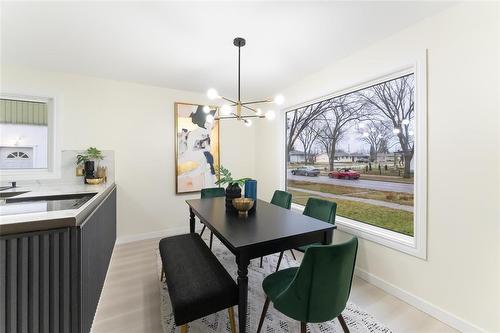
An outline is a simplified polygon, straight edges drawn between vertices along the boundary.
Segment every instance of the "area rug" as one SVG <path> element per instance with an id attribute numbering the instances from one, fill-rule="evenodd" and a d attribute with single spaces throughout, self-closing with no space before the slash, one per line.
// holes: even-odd
<path id="1" fill-rule="evenodd" d="M 273 272 L 278 260 L 278 255 L 264 256 L 263 268 L 259 268 L 259 259 L 252 260 L 248 269 L 248 307 L 247 332 L 256 332 L 264 301 L 265 295 L 261 287 L 263 278 Z M 360 332 L 389 333 L 392 331 L 380 323 L 371 315 L 349 301 L 346 308 L 342 313 L 351 332 Z M 189 323 L 189 333 L 230 333 L 228 314 L 225 310 Z M 285 333 L 300 332 L 300 325 L 297 321 L 285 316 L 273 308 L 271 304 L 267 313 L 261 333 Z M 160 281 L 161 261 L 158 253 L 158 280 L 160 285 L 161 309 L 161 320 L 164 333 L 174 333 L 178 331 L 175 325 L 166 283 Z M 222 264 L 236 281 L 237 269 L 234 255 L 221 243 L 214 236 L 213 252 Z M 339 333 L 343 331 L 337 319 L 319 324 L 307 324 L 309 333 Z M 289 252 L 283 258 L 280 268 L 299 266 L 300 262 L 293 259 Z M 236 321 L 238 317 L 237 306 L 234 306 Z"/>

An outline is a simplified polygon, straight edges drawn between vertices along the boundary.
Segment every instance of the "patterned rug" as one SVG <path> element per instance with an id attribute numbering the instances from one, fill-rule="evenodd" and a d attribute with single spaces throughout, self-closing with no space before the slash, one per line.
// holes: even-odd
<path id="1" fill-rule="evenodd" d="M 259 268 L 259 259 L 252 260 L 248 269 L 248 309 L 247 332 L 256 332 L 265 297 L 261 286 L 263 278 L 274 271 L 278 260 L 278 255 L 264 256 L 263 268 Z M 391 330 L 380 323 L 371 315 L 349 301 L 343 313 L 344 318 L 351 332 L 357 332 L 364 333 L 368 332 L 385 333 L 391 333 Z M 189 323 L 189 333 L 229 333 L 230 329 L 227 310 L 225 310 Z M 285 333 L 300 332 L 300 324 L 296 321 L 285 316 L 273 308 L 271 302 L 261 332 L 268 333 Z M 166 284 L 159 280 L 161 269 L 161 261 L 158 253 L 158 280 L 160 285 L 161 309 L 161 320 L 164 333 L 173 333 L 177 332 L 172 312 L 171 305 Z M 235 280 L 237 268 L 234 255 L 221 243 L 214 236 L 213 252 L 222 264 Z M 339 333 L 344 332 L 336 319 L 329 322 L 307 325 L 309 333 Z M 300 262 L 293 259 L 289 252 L 285 252 L 280 268 L 299 266 Z M 234 306 L 236 321 L 238 317 L 237 306 Z"/>

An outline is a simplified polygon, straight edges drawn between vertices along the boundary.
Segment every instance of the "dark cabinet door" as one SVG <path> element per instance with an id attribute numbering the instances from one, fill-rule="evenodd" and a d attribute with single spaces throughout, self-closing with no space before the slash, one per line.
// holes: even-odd
<path id="1" fill-rule="evenodd" d="M 111 257 L 116 239 L 116 188 L 109 195 L 97 208 L 82 224 L 79 230 L 80 234 L 81 282 L 81 332 L 90 332 L 91 327 L 104 282 Z"/>

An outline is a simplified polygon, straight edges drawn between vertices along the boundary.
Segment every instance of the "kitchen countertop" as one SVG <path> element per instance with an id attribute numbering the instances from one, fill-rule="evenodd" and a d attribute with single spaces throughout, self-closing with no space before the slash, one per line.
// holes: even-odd
<path id="1" fill-rule="evenodd" d="M 97 185 L 74 184 L 27 185 L 1 191 L 1 193 L 18 192 L 28 192 L 12 197 L 16 199 L 24 198 L 41 197 L 56 195 L 76 194 L 87 193 L 95 193 L 97 194 L 77 209 L 72 209 L 52 211 L 28 213 L 22 213 L 0 216 L 0 235 L 43 230 L 58 228 L 77 226 L 81 224 L 92 212 L 107 195 L 116 187 L 114 182 Z"/>

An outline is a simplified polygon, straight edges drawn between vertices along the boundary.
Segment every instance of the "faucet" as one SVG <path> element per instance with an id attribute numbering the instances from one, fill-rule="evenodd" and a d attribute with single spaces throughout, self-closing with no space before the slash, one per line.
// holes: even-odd
<path id="1" fill-rule="evenodd" d="M 15 181 L 12 181 L 11 184 L 11 186 L 4 186 L 0 187 L 0 191 L 7 190 L 7 189 L 16 188 L 17 185 Z"/>

